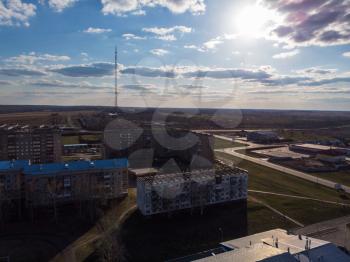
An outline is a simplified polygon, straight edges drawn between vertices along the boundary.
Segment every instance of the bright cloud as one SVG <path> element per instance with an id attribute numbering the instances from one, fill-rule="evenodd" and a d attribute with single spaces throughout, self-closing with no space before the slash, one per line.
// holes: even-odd
<path id="1" fill-rule="evenodd" d="M 189 12 L 195 15 L 202 14 L 205 12 L 206 6 L 203 0 L 100 0 L 103 6 L 102 11 L 105 15 L 109 14 L 120 15 L 127 13 L 136 14 L 136 15 L 145 14 L 142 8 L 149 7 L 149 8 L 159 6 L 164 7 L 170 10 L 171 12 L 180 14 L 181 13 Z"/>
<path id="2" fill-rule="evenodd" d="M 173 34 L 178 33 L 183 34 L 187 33 L 191 33 L 193 31 L 192 28 L 184 26 L 175 26 L 173 27 L 166 28 L 164 27 L 159 27 L 143 28 L 142 31 L 156 35 L 155 38 L 158 39 L 165 41 L 173 41 L 177 40 L 176 36 Z"/>
<path id="3" fill-rule="evenodd" d="M 127 34 L 123 34 L 122 37 L 127 40 L 143 40 L 147 38 L 145 37 L 137 36 L 137 35 L 130 33 L 125 33 Z"/>
<path id="4" fill-rule="evenodd" d="M 342 56 L 350 58 L 350 52 L 346 52 L 342 54 L 344 55 Z"/>
<path id="5" fill-rule="evenodd" d="M 20 64 L 33 64 L 39 62 L 60 62 L 69 61 L 71 57 L 67 56 L 61 56 L 49 54 L 38 54 L 34 52 L 32 52 L 28 54 L 23 54 L 18 56 L 12 57 L 5 59 L 6 62 Z"/>
<path id="6" fill-rule="evenodd" d="M 290 58 L 297 55 L 297 53 L 298 55 L 300 51 L 297 49 L 287 52 L 285 52 L 274 55 L 273 56 L 274 59 L 283 59 Z"/>
<path id="7" fill-rule="evenodd" d="M 157 56 L 163 56 L 169 53 L 169 51 L 162 49 L 153 49 L 149 52 Z"/>
<path id="8" fill-rule="evenodd" d="M 77 0 L 48 0 L 48 2 L 49 6 L 55 10 L 57 12 L 61 12 L 66 8 L 73 6 L 75 2 L 79 1 Z"/>
<path id="9" fill-rule="evenodd" d="M 94 34 L 101 34 L 111 32 L 113 31 L 111 29 L 99 28 L 90 27 L 82 32 L 85 32 L 83 33 Z"/>
<path id="10" fill-rule="evenodd" d="M 28 3 L 24 3 L 20 0 L 1 0 L 0 3 L 0 27 L 1 25 L 12 26 L 22 26 L 20 25 L 28 26 L 30 25 L 29 20 L 32 17 L 36 15 L 36 6 L 33 4 Z"/>

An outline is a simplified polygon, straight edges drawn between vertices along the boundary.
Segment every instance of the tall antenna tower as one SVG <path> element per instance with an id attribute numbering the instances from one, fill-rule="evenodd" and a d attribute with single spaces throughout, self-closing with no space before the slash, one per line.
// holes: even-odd
<path id="1" fill-rule="evenodd" d="M 115 107 L 118 108 L 118 50 L 116 45 L 115 47 L 115 65 L 114 69 L 115 79 Z"/>

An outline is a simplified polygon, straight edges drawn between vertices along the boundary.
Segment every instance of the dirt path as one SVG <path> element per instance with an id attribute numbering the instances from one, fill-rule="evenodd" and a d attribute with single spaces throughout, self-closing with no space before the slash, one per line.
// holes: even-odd
<path id="1" fill-rule="evenodd" d="M 94 250 L 87 250 L 83 257 L 77 258 L 77 250 L 86 246 L 93 244 L 100 239 L 101 239 L 114 231 L 118 229 L 128 216 L 132 214 L 137 208 L 134 197 L 134 195 L 131 198 L 129 197 L 124 200 L 116 207 L 103 217 L 96 225 L 83 235 L 55 256 L 50 262 L 71 262 L 82 261 L 90 255 Z M 99 225 L 101 223 L 107 223 L 106 229 L 102 230 Z M 108 220 L 106 222 L 101 220 Z M 136 193 L 134 191 L 132 194 Z M 110 218 L 112 220 L 110 223 Z"/>

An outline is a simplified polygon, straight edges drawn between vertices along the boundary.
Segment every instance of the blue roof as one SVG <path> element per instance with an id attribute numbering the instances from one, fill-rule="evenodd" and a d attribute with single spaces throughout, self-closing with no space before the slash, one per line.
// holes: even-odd
<path id="1" fill-rule="evenodd" d="M 27 160 L 16 160 L 12 161 L 0 161 L 0 172 L 4 172 L 14 170 L 21 170 L 25 167 L 29 165 L 29 161 Z"/>
<path id="2" fill-rule="evenodd" d="M 73 161 L 65 163 L 39 164 L 32 165 L 24 167 L 24 175 L 53 175 L 60 172 L 69 171 L 79 171 L 95 169 L 103 169 L 124 168 L 128 168 L 128 161 L 125 157 L 120 159 L 97 160 L 93 161 Z"/>
<path id="3" fill-rule="evenodd" d="M 350 260 L 350 256 L 345 253 L 338 248 L 338 247 L 331 243 L 325 245 L 308 250 L 294 255 L 299 261 L 304 262 L 316 261 L 329 262 L 337 261 L 338 262 L 349 262 Z"/>

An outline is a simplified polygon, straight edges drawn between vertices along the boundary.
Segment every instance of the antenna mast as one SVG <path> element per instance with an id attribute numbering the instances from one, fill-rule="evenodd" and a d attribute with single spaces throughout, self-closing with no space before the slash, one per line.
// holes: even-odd
<path id="1" fill-rule="evenodd" d="M 118 50 L 116 45 L 115 47 L 115 69 L 114 67 L 115 71 L 114 73 L 115 75 L 115 107 L 118 108 Z"/>

